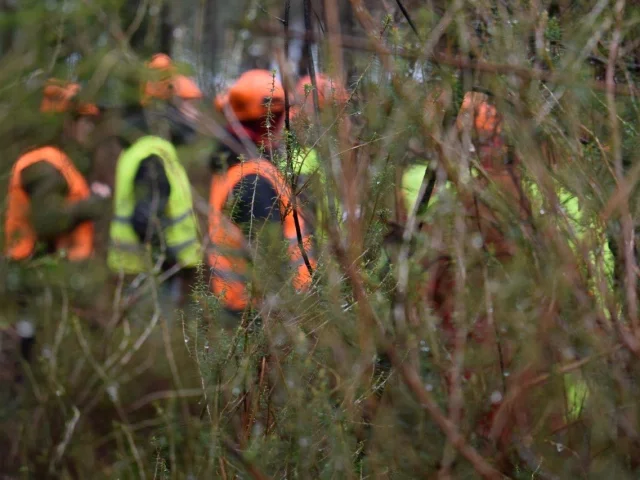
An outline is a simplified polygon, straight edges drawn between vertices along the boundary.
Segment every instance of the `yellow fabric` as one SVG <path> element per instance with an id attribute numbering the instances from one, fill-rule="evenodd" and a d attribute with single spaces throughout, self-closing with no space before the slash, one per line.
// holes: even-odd
<path id="1" fill-rule="evenodd" d="M 598 244 L 595 251 L 591 253 L 591 261 L 597 265 L 596 259 L 596 255 L 601 254 L 603 259 L 605 274 L 610 284 L 613 279 L 615 263 L 613 254 L 608 244 L 605 232 L 603 227 L 597 225 L 595 216 L 588 218 L 581 207 L 579 199 L 574 195 L 559 185 L 556 185 L 555 189 L 560 205 L 570 222 L 570 226 L 576 236 L 576 240 L 580 242 L 584 240 L 586 235 L 591 233 L 595 235 Z M 536 184 L 529 184 L 529 190 L 534 216 L 545 215 L 544 204 L 541 192 Z M 574 252 L 577 247 L 576 243 L 570 240 L 569 242 Z"/>
<path id="2" fill-rule="evenodd" d="M 410 212 L 417 201 L 420 188 L 427 168 L 426 165 L 416 164 L 406 169 L 403 174 L 402 183 L 402 190 L 407 212 Z"/>
<path id="3" fill-rule="evenodd" d="M 327 187 L 325 172 L 321 165 L 317 151 L 314 149 L 307 149 L 303 147 L 294 152 L 292 163 L 294 173 L 311 179 L 310 183 L 306 191 L 310 192 L 315 196 L 321 195 L 321 202 L 316 198 L 312 198 L 312 202 L 315 207 L 315 214 L 316 218 L 314 235 L 317 240 L 323 240 L 327 238 L 327 233 L 323 227 L 325 212 L 329 212 L 328 196 L 326 192 Z M 282 159 L 280 166 L 282 171 L 287 172 L 288 168 L 286 164 L 286 160 Z M 338 204 L 336 215 L 341 215 L 341 210 Z M 319 182 L 314 185 L 315 181 Z"/>
<path id="4" fill-rule="evenodd" d="M 587 384 L 584 381 L 579 373 L 574 372 L 567 374 L 564 378 L 567 405 L 566 420 L 570 422 L 576 421 L 580 416 L 588 397 L 589 392 Z"/>
<path id="5" fill-rule="evenodd" d="M 596 226 L 594 219 L 583 218 L 583 214 L 578 197 L 556 184 L 556 191 L 561 205 L 570 222 L 571 229 L 575 232 L 578 241 L 582 241 L 585 235 L 590 232 L 596 234 L 601 249 L 593 254 L 601 253 L 603 257 L 607 279 L 613 279 L 614 269 L 614 258 L 609 246 L 603 229 Z M 423 178 L 426 171 L 426 165 L 411 165 L 403 174 L 402 185 L 402 191 L 407 211 L 411 211 L 416 202 Z M 544 212 L 542 196 L 536 184 L 529 184 L 529 197 L 532 203 L 534 217 L 538 216 L 540 212 Z M 435 191 L 430 202 L 430 207 L 438 202 L 439 192 Z M 452 185 L 447 181 L 445 188 L 450 189 Z M 575 250 L 576 244 L 571 241 L 571 245 Z"/>
<path id="6" fill-rule="evenodd" d="M 418 199 L 418 196 L 427 167 L 421 164 L 415 164 L 406 169 L 403 175 L 401 188 L 405 205 L 406 211 L 410 213 Z M 429 201 L 429 210 L 439 202 L 441 194 L 445 191 L 454 191 L 452 182 L 447 181 L 443 186 L 436 186 Z"/>
<path id="7" fill-rule="evenodd" d="M 579 198 L 557 184 L 555 189 L 561 207 L 569 220 L 570 226 L 575 234 L 577 242 L 584 241 L 586 234 L 593 234 L 597 243 L 594 247 L 594 251 L 590 251 L 590 261 L 597 266 L 597 256 L 601 254 L 604 267 L 604 272 L 608 285 L 612 286 L 614 277 L 615 259 L 607 241 L 606 234 L 603 227 L 596 224 L 595 216 L 589 218 L 581 207 Z M 588 399 L 589 390 L 587 385 L 579 374 L 570 374 L 565 376 L 565 388 L 567 400 L 567 421 L 575 421 L 579 416 L 584 405 Z M 534 216 L 545 214 L 543 198 L 538 186 L 532 183 L 529 188 Z M 597 301 L 607 311 L 598 289 L 595 284 L 595 279 L 590 278 L 589 285 Z M 577 247 L 576 242 L 569 240 L 569 244 L 575 253 Z"/>
<path id="8" fill-rule="evenodd" d="M 577 242 L 585 241 L 585 235 L 592 234 L 597 245 L 591 253 L 591 261 L 596 265 L 600 264 L 596 260 L 597 255 L 602 255 L 606 279 L 611 286 L 614 276 L 614 257 L 608 244 L 604 228 L 596 224 L 595 217 L 589 218 L 581 207 L 579 198 L 557 184 L 555 189 L 561 207 L 569 220 L 569 227 L 576 235 L 575 241 L 570 241 L 571 248 L 575 251 L 577 247 Z M 573 421 L 577 419 L 589 395 L 589 390 L 587 385 L 579 374 L 565 375 L 565 386 L 567 398 L 567 421 Z M 402 191 L 407 211 L 411 211 L 416 202 L 426 169 L 426 165 L 413 165 L 405 171 L 402 180 Z M 538 187 L 534 184 L 529 184 L 528 187 L 534 218 L 545 214 L 545 203 Z M 598 302 L 603 302 L 595 285 L 595 280 L 591 279 L 591 289 Z M 437 203 L 439 192 L 434 192 L 430 205 Z M 448 181 L 445 188 L 450 189 L 451 185 Z"/>
<path id="9" fill-rule="evenodd" d="M 114 198 L 114 216 L 110 226 L 110 245 L 108 255 L 108 265 L 114 271 L 134 274 L 150 270 L 151 262 L 148 247 L 141 245 L 131 223 L 131 217 L 135 208 L 134 178 L 143 159 L 155 154 L 162 159 L 171 190 L 165 213 L 167 223 L 163 231 L 166 246 L 173 254 L 182 266 L 193 267 L 203 262 L 197 222 L 193 210 L 193 204 L 190 185 L 186 172 L 180 163 L 174 146 L 163 138 L 154 136 L 147 136 L 140 139 L 120 155 L 116 169 L 116 180 Z"/>

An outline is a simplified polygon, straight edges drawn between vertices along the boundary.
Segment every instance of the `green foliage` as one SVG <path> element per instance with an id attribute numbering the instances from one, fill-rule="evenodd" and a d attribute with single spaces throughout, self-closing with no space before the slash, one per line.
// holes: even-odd
<path id="1" fill-rule="evenodd" d="M 419 40 L 400 12 L 372 11 L 374 30 L 353 11 L 353 27 L 343 18 L 344 72 L 338 72 L 330 39 L 319 44 L 319 70 L 340 73 L 353 96 L 348 106 L 333 105 L 314 119 L 296 119 L 273 158 L 305 210 L 305 222 L 315 223 L 317 267 L 310 292 L 294 292 L 281 225 L 256 224 L 251 244 L 252 270 L 249 288 L 261 301 L 239 317 L 230 315 L 210 290 L 210 273 L 205 264 L 197 271 L 186 302 L 177 306 L 170 295 L 183 281 L 153 272 L 143 279 L 120 278 L 105 272 L 103 247 L 93 262 L 76 266 L 52 255 L 21 263 L 2 261 L 0 271 L 0 470 L 10 478 L 433 478 L 478 478 L 483 468 L 494 468 L 510 478 L 636 478 L 638 474 L 638 375 L 636 258 L 629 255 L 638 219 L 637 165 L 640 142 L 636 68 L 638 6 L 628 1 L 620 20 L 600 2 L 559 2 L 557 13 L 542 11 L 547 2 L 405 2 L 421 36 Z M 0 14 L 1 41 L 0 140 L 5 147 L 0 183 L 3 199 L 12 163 L 26 148 L 59 137 L 65 119 L 42 116 L 38 111 L 42 85 L 50 75 L 83 83 L 83 98 L 116 107 L 137 102 L 148 56 L 161 49 L 167 8 L 177 16 L 179 2 L 69 1 L 22 1 Z M 466 91 L 474 86 L 488 89 L 506 118 L 505 133 L 518 160 L 513 170 L 524 186 L 513 198 L 502 188 L 507 172 L 504 162 L 481 173 L 464 135 L 453 128 Z M 271 51 L 261 26 L 282 16 L 283 4 L 248 5 L 239 33 L 230 29 L 224 55 L 230 64 L 250 54 L 251 46 Z M 437 185 L 427 213 L 420 213 L 406 243 L 407 216 L 401 201 L 402 171 L 416 162 L 436 170 Z M 181 150 L 200 200 L 208 198 L 210 138 Z M 200 53 L 188 51 L 178 61 L 180 71 L 211 79 L 220 72 L 201 65 L 208 19 L 184 34 Z M 616 27 L 622 34 L 621 58 L 613 66 L 618 93 L 612 103 L 602 86 Z M 15 325 L 28 318 L 37 330 L 32 362 L 21 362 Z M 321 167 L 309 176 L 288 168 L 286 149 L 295 161 L 313 146 Z M 93 153 L 107 183 L 118 155 L 101 146 Z M 208 101 L 201 103 L 203 132 L 213 132 L 220 120 Z M 615 255 L 616 275 L 607 277 L 604 272 L 605 233 Z M 506 261 L 488 237 L 496 231 L 512 248 Z M 580 202 L 578 219 L 561 199 L 566 191 Z M 207 231 L 207 210 L 198 209 L 203 233 Z M 445 257 L 450 260 L 448 277 L 437 269 Z M 450 318 L 438 308 L 450 300 Z M 108 218 L 97 234 L 105 241 Z M 439 284 L 445 297 L 433 300 Z"/>
<path id="2" fill-rule="evenodd" d="M 556 43 L 561 41 L 562 37 L 562 30 L 559 19 L 556 16 L 549 18 L 545 32 L 545 38 L 550 42 L 554 42 Z"/>

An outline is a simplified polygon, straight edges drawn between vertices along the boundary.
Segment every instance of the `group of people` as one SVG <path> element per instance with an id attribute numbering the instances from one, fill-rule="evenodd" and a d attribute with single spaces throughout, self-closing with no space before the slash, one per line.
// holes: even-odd
<path id="1" fill-rule="evenodd" d="M 279 80 L 267 70 L 250 70 L 241 75 L 229 89 L 215 98 L 214 107 L 227 119 L 226 140 L 210 159 L 211 177 L 207 232 L 202 236 L 194 210 L 191 185 L 179 150 L 197 139 L 197 111 L 203 104 L 204 95 L 192 79 L 178 73 L 173 61 L 165 54 L 156 54 L 147 64 L 150 77 L 144 82 L 139 104 L 125 108 L 124 121 L 115 132 L 121 149 L 116 168 L 114 186 L 86 182 L 86 172 L 91 168 L 90 149 L 104 110 L 78 100 L 80 86 L 52 80 L 45 86 L 40 110 L 43 115 L 64 115 L 63 127 L 57 139 L 27 151 L 13 164 L 4 232 L 6 258 L 20 262 L 44 253 L 62 252 L 69 261 L 87 260 L 94 254 L 94 222 L 104 213 L 107 202 L 113 202 L 107 261 L 110 270 L 119 274 L 142 274 L 148 271 L 177 269 L 183 278 L 190 278 L 205 257 L 211 272 L 210 287 L 226 309 L 238 315 L 251 304 L 247 248 L 258 222 L 264 223 L 285 241 L 295 289 L 309 289 L 315 265 L 313 234 L 318 230 L 325 199 L 311 199 L 303 204 L 316 206 L 317 211 L 304 210 L 285 175 L 292 166 L 297 175 L 323 177 L 323 169 L 314 149 L 303 146 L 292 153 L 285 143 L 295 132 L 285 132 L 285 91 Z M 504 178 L 507 151 L 502 130 L 502 117 L 486 93 L 470 92 L 465 96 L 457 121 L 460 131 L 466 118 L 473 135 L 473 143 L 486 171 L 513 193 L 512 177 Z M 296 125 L 313 123 L 315 114 L 329 104 L 344 105 L 350 98 L 344 88 L 327 76 L 317 75 L 315 96 L 310 77 L 301 78 L 290 98 L 290 115 Z M 427 167 L 418 166 L 405 170 L 401 188 L 408 211 L 415 202 Z M 438 187 L 437 192 L 451 190 L 451 182 Z M 498 253 L 506 247 L 493 240 Z M 491 243 L 491 229 L 487 229 L 485 241 Z"/>
<path id="2" fill-rule="evenodd" d="M 79 100 L 80 86 L 52 80 L 44 87 L 41 114 L 65 116 L 59 138 L 27 150 L 14 164 L 10 179 L 4 227 L 6 258 L 22 263 L 43 255 L 57 254 L 72 263 L 88 260 L 95 255 L 95 225 L 112 204 L 106 265 L 113 273 L 124 276 L 175 271 L 188 289 L 199 265 L 208 265 L 210 291 L 219 299 L 223 310 L 235 319 L 260 303 L 260 294 L 252 291 L 252 264 L 256 231 L 266 231 L 288 258 L 286 272 L 293 289 L 298 292 L 310 289 L 318 263 L 314 248 L 327 199 L 317 198 L 302 203 L 286 174 L 288 170 L 326 182 L 320 158 L 312 147 L 303 145 L 292 152 L 287 142 L 297 131 L 285 132 L 286 104 L 294 121 L 308 126 L 329 103 L 344 106 L 350 98 L 345 89 L 327 76 L 302 77 L 289 100 L 279 80 L 268 70 L 250 70 L 241 75 L 225 92 L 217 96 L 213 106 L 227 120 L 223 144 L 210 158 L 211 176 L 205 233 L 198 219 L 182 148 L 198 139 L 198 113 L 203 106 L 204 95 L 192 79 L 179 74 L 169 56 L 158 53 L 147 64 L 151 77 L 144 83 L 138 105 L 128 107 L 116 134 L 120 149 L 113 186 L 86 180 L 91 165 L 90 152 L 105 110 Z M 471 91 L 464 96 L 456 127 L 471 134 L 470 146 L 485 174 L 475 179 L 487 189 L 498 188 L 524 219 L 532 214 L 532 203 L 544 201 L 534 182 L 527 202 L 523 199 L 523 186 L 503 132 L 503 117 L 486 93 Z M 454 337 L 454 279 L 451 256 L 443 255 L 429 265 L 424 300 L 442 320 L 442 328 Z M 513 256 L 513 247 L 497 227 L 497 214 L 472 196 L 459 193 L 461 202 L 482 238 L 482 246 L 503 263 Z M 400 187 L 408 212 L 420 201 L 426 166 L 407 168 Z M 584 232 L 578 198 L 559 188 L 558 194 L 577 230 Z M 437 182 L 432 203 L 457 190 L 451 181 Z M 23 325 L 18 329 L 23 337 L 33 337 L 33 326 Z M 612 258 L 605 241 L 601 242 L 609 266 Z"/>
<path id="3" fill-rule="evenodd" d="M 4 227 L 4 252 L 9 261 L 22 262 L 54 254 L 74 263 L 95 258 L 96 222 L 112 208 L 106 264 L 113 273 L 126 276 L 175 270 L 175 278 L 188 288 L 197 268 L 206 260 L 210 269 L 210 287 L 228 313 L 239 315 L 256 302 L 250 293 L 249 247 L 259 222 L 285 242 L 293 287 L 298 291 L 309 289 L 316 264 L 309 217 L 301 210 L 277 160 L 284 147 L 285 88 L 269 70 L 250 70 L 241 75 L 227 91 L 217 96 L 212 106 L 228 120 L 223 145 L 212 155 L 208 224 L 204 233 L 195 213 L 192 188 L 180 149 L 198 140 L 198 112 L 207 108 L 203 93 L 193 80 L 180 74 L 169 56 L 158 53 L 147 64 L 148 74 L 138 104 L 125 107 L 116 128 L 110 127 L 121 149 L 116 165 L 114 185 L 86 181 L 92 166 L 92 150 L 105 129 L 100 127 L 107 115 L 106 109 L 81 101 L 80 85 L 51 79 L 46 83 L 40 107 L 41 115 L 62 119 L 62 127 L 47 144 L 28 149 L 15 163 L 11 173 Z M 344 89 L 334 86 L 330 79 L 320 75 L 318 81 L 320 103 L 315 108 L 309 94 L 310 78 L 302 78 L 291 97 L 290 117 L 298 119 L 325 105 L 333 98 L 343 103 L 346 99 Z M 310 149 L 296 151 L 298 173 L 305 176 L 319 169 L 316 154 Z M 184 299 L 184 288 L 179 297 Z"/>

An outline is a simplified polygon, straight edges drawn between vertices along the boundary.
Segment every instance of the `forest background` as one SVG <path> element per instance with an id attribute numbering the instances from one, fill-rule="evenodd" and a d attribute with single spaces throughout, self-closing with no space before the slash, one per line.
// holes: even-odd
<path id="1" fill-rule="evenodd" d="M 634 1 L 368 0 L 246 0 L 227 5 L 217 0 L 0 0 L 0 191 L 5 193 L 12 162 L 39 139 L 44 126 L 38 108 L 45 79 L 53 77 L 82 82 L 84 97 L 111 108 L 136 100 L 145 62 L 156 52 L 168 53 L 205 92 L 208 102 L 242 72 L 252 67 L 274 70 L 290 91 L 299 76 L 321 71 L 340 79 L 351 95 L 346 107 L 323 111 L 311 136 L 332 179 L 331 193 L 345 205 L 349 229 L 332 222 L 314 291 L 303 299 L 279 286 L 265 285 L 267 303 L 258 316 L 230 330 L 217 325 L 216 303 L 208 291 L 206 268 L 193 293 L 194 304 L 169 322 L 162 305 L 162 277 L 152 276 L 136 289 L 110 279 L 99 264 L 76 272 L 57 262 L 17 266 L 0 259 L 0 324 L 7 332 L 16 320 L 16 292 L 27 290 L 37 315 L 39 355 L 31 365 L 15 366 L 10 334 L 3 334 L 0 355 L 0 473 L 6 478 L 538 478 L 636 478 L 640 469 L 640 323 L 638 319 L 638 223 L 640 164 L 640 8 Z M 523 221 L 496 191 L 480 195 L 464 175 L 470 161 L 460 150 L 454 122 L 465 92 L 474 87 L 488 90 L 505 116 L 505 129 L 522 177 L 538 184 L 551 200 L 555 184 L 570 190 L 605 232 L 617 267 L 611 285 L 594 273 L 602 266 L 591 255 L 592 243 L 575 240 L 562 208 L 540 207 Z M 436 220 L 419 205 L 406 209 L 398 196 L 403 172 L 417 164 L 428 165 L 423 191 L 431 176 L 447 174 L 459 195 L 478 195 L 495 216 L 498 230 L 510 232 L 517 250 L 508 267 L 492 261 L 456 202 Z M 455 259 L 454 320 L 460 333 L 452 344 L 425 300 L 425 281 L 433 256 L 444 250 Z M 209 171 L 207 162 L 214 140 L 184 158 L 196 195 L 199 217 L 206 222 Z M 117 152 L 107 144 L 96 153 L 97 168 L 92 178 L 112 185 Z M 495 339 L 490 348 L 467 337 L 479 320 L 488 321 Z M 25 369 L 25 381 L 14 384 L 13 368 Z M 544 225 L 544 235 L 529 234 L 528 224 Z M 204 128 L 223 122 L 212 110 Z M 498 411 L 488 427 L 482 424 L 492 408 Z M 100 228 L 103 254 L 108 219 Z M 581 384 L 578 403 L 570 384 Z M 426 229 L 437 220 L 448 227 Z M 438 251 L 433 235 L 444 235 Z"/>

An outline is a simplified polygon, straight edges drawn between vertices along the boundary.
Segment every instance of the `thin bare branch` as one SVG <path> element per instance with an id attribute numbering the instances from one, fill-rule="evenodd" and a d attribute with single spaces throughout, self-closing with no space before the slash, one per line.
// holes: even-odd
<path id="1" fill-rule="evenodd" d="M 450 443 L 472 464 L 474 468 L 483 478 L 492 479 L 500 479 L 504 476 L 493 467 L 472 447 L 468 444 L 458 430 L 456 425 L 451 422 L 442 412 L 430 392 L 426 390 L 417 373 L 411 366 L 401 360 L 397 354 L 395 348 L 392 347 L 387 349 L 387 353 L 392 363 L 401 375 L 402 379 L 423 408 L 428 411 L 432 418 L 446 435 Z"/>

